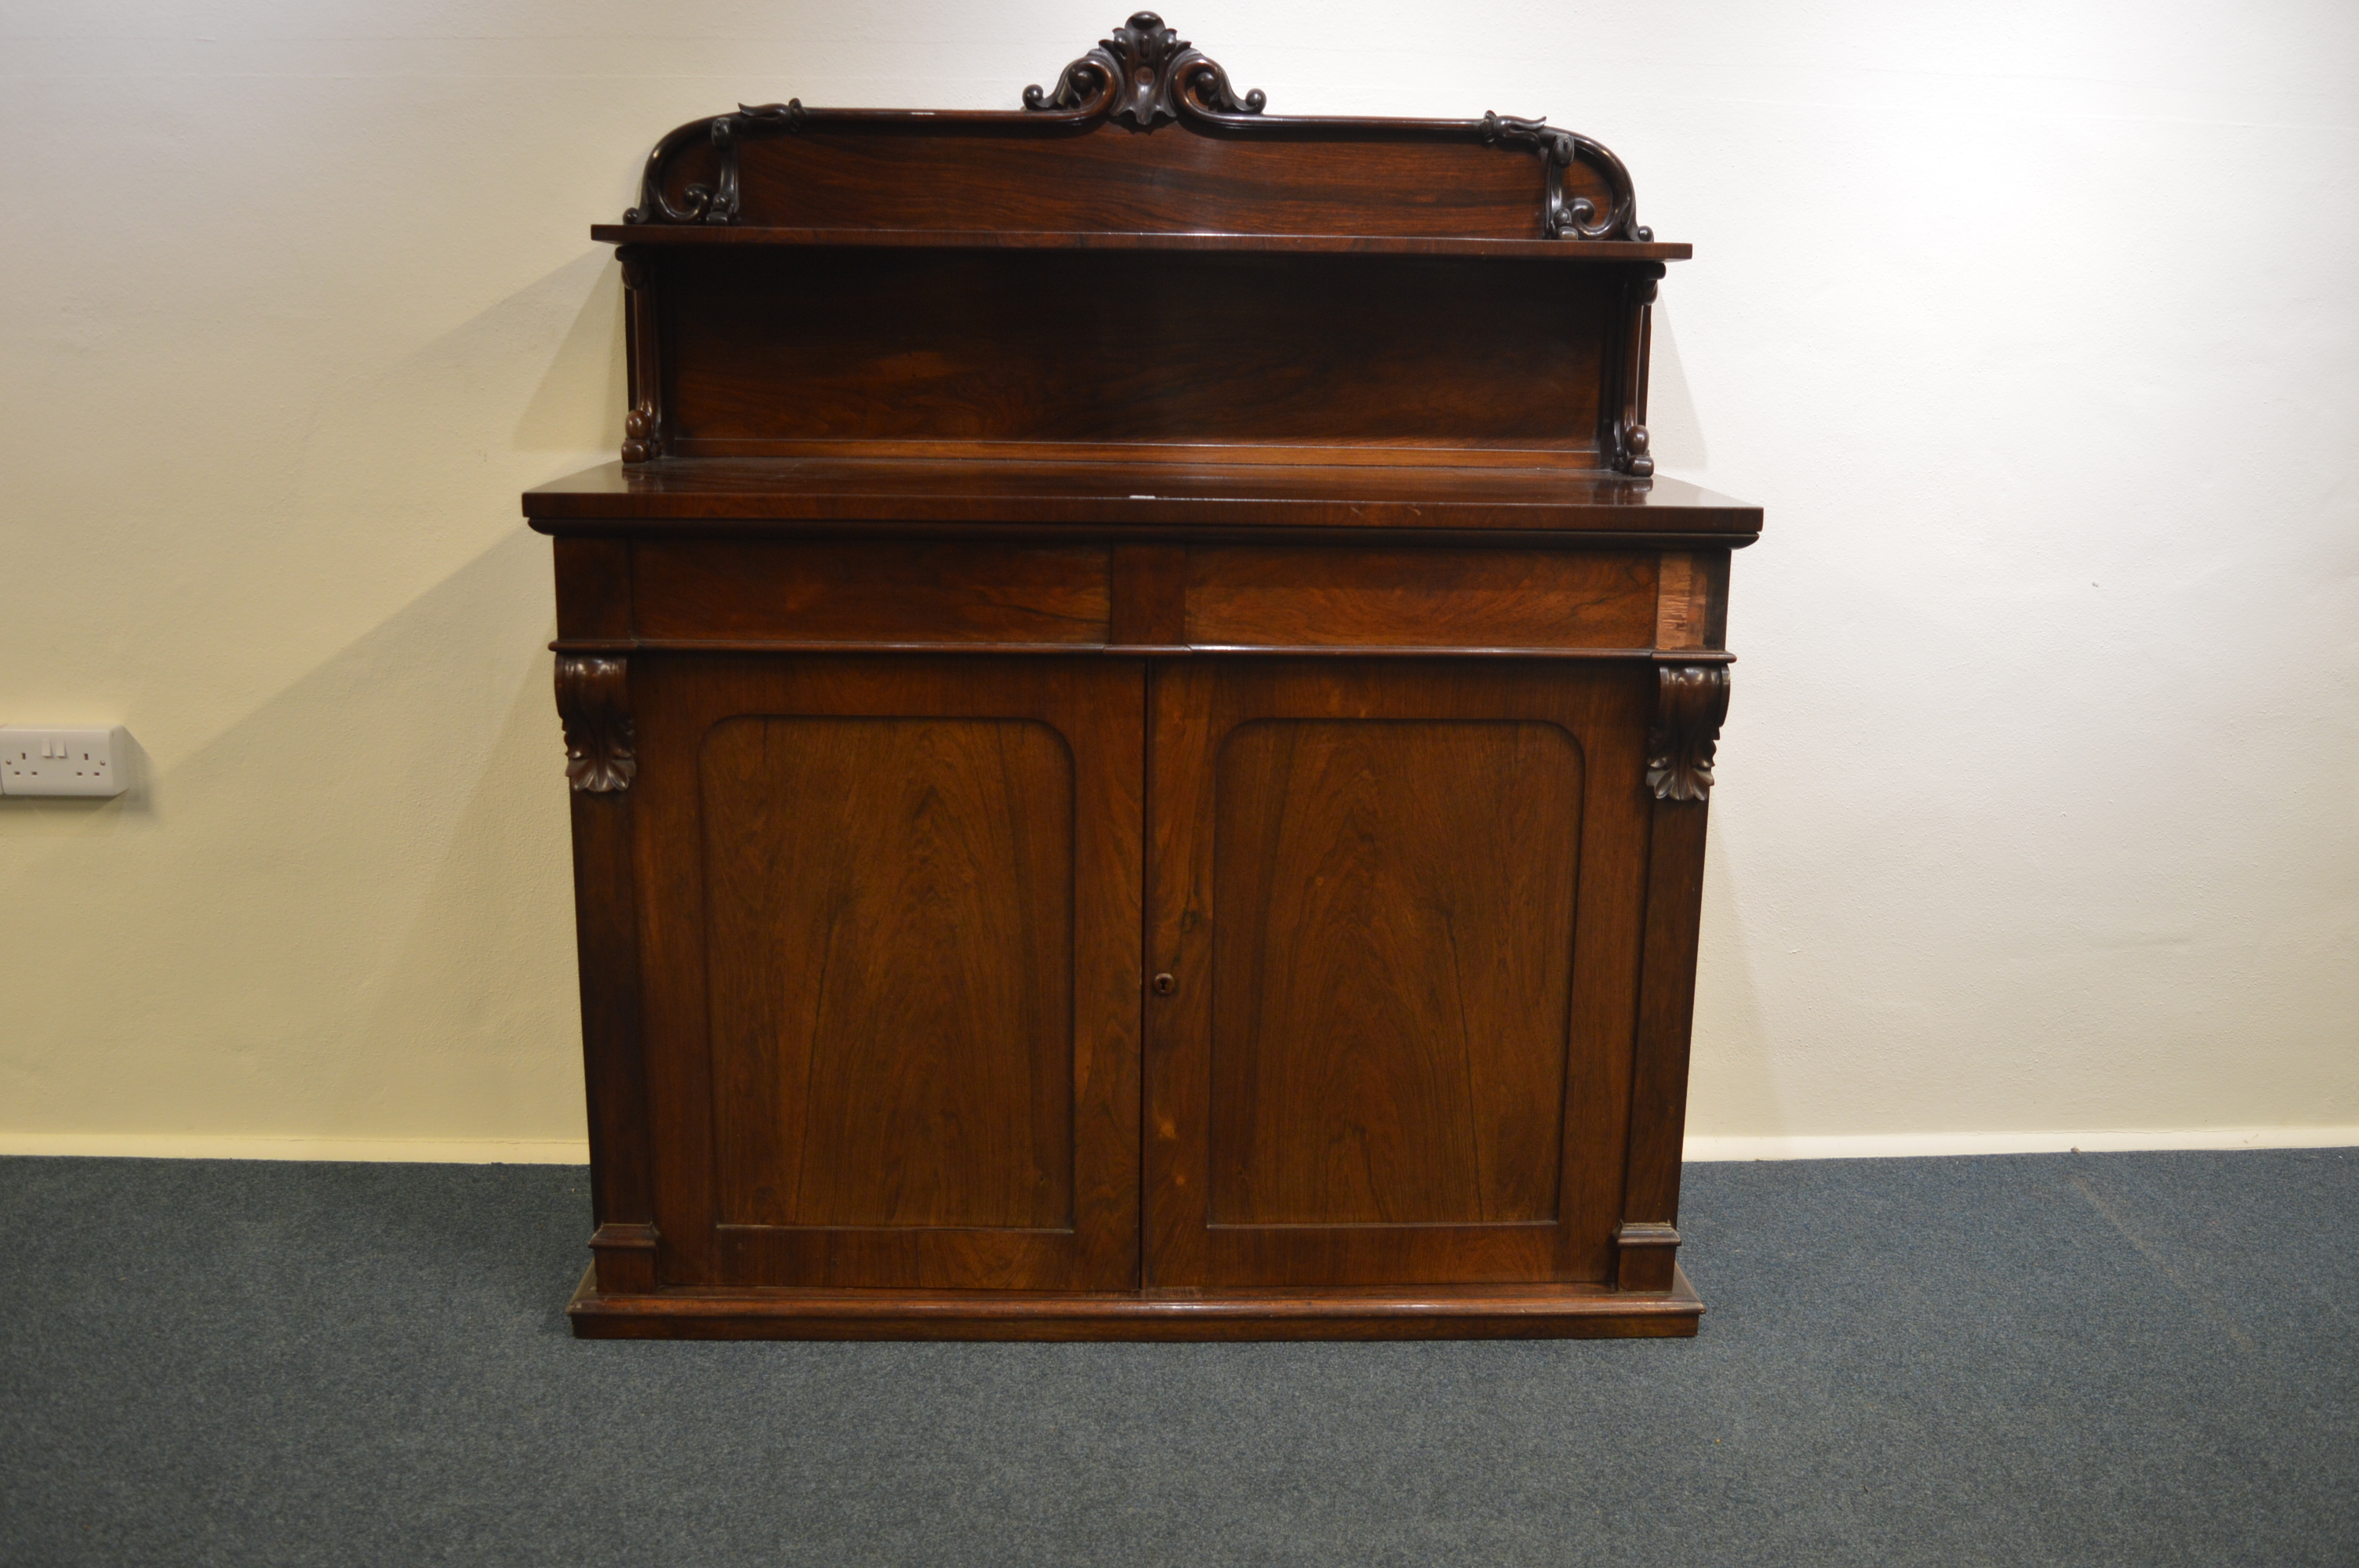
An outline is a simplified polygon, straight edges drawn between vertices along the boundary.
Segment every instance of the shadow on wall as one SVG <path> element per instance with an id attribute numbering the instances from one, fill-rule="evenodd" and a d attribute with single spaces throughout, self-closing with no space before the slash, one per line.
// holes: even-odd
<path id="1" fill-rule="evenodd" d="M 524 293 L 546 292 L 557 302 L 580 297 L 582 307 L 514 428 L 513 448 L 525 452 L 578 452 L 588 436 L 603 460 L 615 455 L 623 440 L 628 390 L 621 273 L 609 246 L 603 246 L 549 274 Z"/>
<path id="2" fill-rule="evenodd" d="M 191 752 L 114 802 L 6 802 L 0 831 L 58 841 L 25 862 L 33 879 L 70 879 L 75 897 L 0 911 L 0 944 L 38 969 L 108 978 L 103 989 L 69 984 L 30 998 L 0 1080 L 11 1123 L 39 1129 L 329 1137 L 579 1138 L 582 1125 L 561 745 L 549 693 L 549 557 L 540 539 L 510 522 L 494 543 Z M 571 261 L 323 403 L 306 445 L 278 557 L 280 586 L 302 590 L 323 576 L 395 572 L 421 531 L 492 525 L 490 508 L 513 519 L 513 487 L 484 472 L 516 452 L 581 454 L 587 437 L 612 449 L 625 401 L 618 277 L 603 250 Z M 1772 1089 L 1723 853 L 1707 884 L 1705 992 L 1699 1000 L 1699 1077 L 1727 1086 L 1699 1097 L 1757 1121 Z M 1664 460 L 1701 467 L 1706 451 L 1668 317 L 1658 316 L 1654 400 Z M 136 946 L 138 961 L 93 967 L 89 954 Z M 500 412 L 519 408 L 502 450 Z M 103 855 L 71 840 L 111 838 Z"/>
<path id="3" fill-rule="evenodd" d="M 0 1124 L 25 1130 L 375 1138 L 579 1139 L 582 1126 L 562 753 L 549 688 L 550 586 L 547 546 L 516 515 L 517 490 L 614 452 L 625 406 L 619 276 L 603 246 L 585 252 L 389 361 L 349 361 L 290 427 L 284 487 L 239 454 L 199 454 L 174 471 L 172 514 L 147 518 L 160 558 L 181 562 L 185 613 L 122 717 L 138 732 L 142 711 L 243 713 L 183 756 L 165 750 L 133 793 L 110 802 L 0 802 L 12 868 L 64 896 L 0 903 L 0 952 L 50 983 L 27 989 L 0 1057 Z"/>
<path id="4" fill-rule="evenodd" d="M 1732 856 L 1727 849 L 1728 792 L 1715 787 L 1708 834 L 1690 1065 L 1687 1131 L 1704 1138 L 1737 1130 L 1751 1136 L 1771 1136 L 1788 1130 L 1791 1123 L 1780 1098 L 1756 978 L 1753 952 L 1733 882 Z"/>
<path id="5" fill-rule="evenodd" d="M 1667 301 L 1658 301 L 1654 309 L 1647 383 L 1647 425 L 1651 450 L 1660 469 L 1700 477 L 1708 468 L 1709 455 L 1701 423 L 1679 350 Z"/>
<path id="6" fill-rule="evenodd" d="M 328 575 L 382 550 L 389 560 L 406 537 L 432 539 L 451 528 L 518 524 L 516 494 L 528 484 L 615 455 L 623 438 L 626 383 L 619 272 L 606 246 L 599 246 L 512 293 L 371 375 L 328 393 L 304 438 L 299 485 L 287 520 L 298 532 L 288 543 L 313 553 Z M 388 531 L 373 551 L 356 549 L 357 530 L 372 525 Z"/>
<path id="7" fill-rule="evenodd" d="M 37 1000 L 22 1040 L 54 1043 L 12 1053 L 11 1121 L 45 1130 L 392 1137 L 577 1138 L 582 1134 L 562 749 L 550 696 L 549 572 L 546 545 L 522 526 L 126 799 L 54 823 L 59 842 L 27 868 L 71 870 L 78 897 L 9 920 L 12 952 L 63 956 L 135 938 L 140 960 L 113 967 L 104 995 L 63 993 L 49 1019 Z M 112 834 L 110 853 L 92 857 L 66 840 Z"/>
<path id="8" fill-rule="evenodd" d="M 1715 790 L 1709 827 L 1690 1066 L 1688 1130 L 1706 1137 L 1732 1128 L 1760 1135 L 1784 1130 L 1790 1122 L 1779 1097 L 1748 937 L 1732 879 L 1742 858 L 1732 854 L 1726 842 L 1747 815 L 1728 790 Z M 1701 481 L 1709 467 L 1709 449 L 1680 353 L 1669 305 L 1664 300 L 1653 311 L 1647 425 L 1659 468 Z M 1735 674 L 1735 704 L 1745 702 L 1742 664 Z M 1743 708 L 1734 708 L 1735 731 L 1743 730 Z M 1737 563 L 1740 599 L 1745 562 L 1741 552 Z M 1727 772 L 1724 733 L 1721 772 Z"/>

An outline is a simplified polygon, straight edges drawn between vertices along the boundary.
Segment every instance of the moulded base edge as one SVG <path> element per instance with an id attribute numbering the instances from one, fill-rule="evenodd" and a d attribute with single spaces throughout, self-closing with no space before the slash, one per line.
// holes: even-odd
<path id="1" fill-rule="evenodd" d="M 1134 1292 L 1100 1294 L 788 1289 L 676 1290 L 637 1294 L 602 1294 L 592 1267 L 567 1308 L 577 1338 L 859 1340 L 1141 1340 L 1154 1341 L 1646 1337 L 1693 1336 L 1704 1309 L 1683 1271 L 1676 1270 L 1670 1292 L 1626 1294 L 1593 1286 L 1506 1285 Z"/>

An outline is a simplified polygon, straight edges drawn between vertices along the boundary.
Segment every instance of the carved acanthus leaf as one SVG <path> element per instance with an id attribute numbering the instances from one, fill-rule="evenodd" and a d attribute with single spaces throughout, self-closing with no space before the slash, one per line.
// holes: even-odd
<path id="1" fill-rule="evenodd" d="M 621 657 L 559 655 L 555 671 L 556 697 L 567 746 L 567 773 L 572 789 L 579 793 L 611 793 L 627 790 L 636 774 L 635 736 L 628 701 L 626 661 Z"/>
<path id="2" fill-rule="evenodd" d="M 1646 780 L 1656 798 L 1669 801 L 1704 801 L 1712 789 L 1716 744 L 1730 700 L 1729 673 L 1725 665 L 1658 666 L 1658 707 L 1649 730 Z"/>
<path id="3" fill-rule="evenodd" d="M 1259 89 L 1236 96 L 1222 69 L 1150 12 L 1139 12 L 1095 49 L 1065 67 L 1052 91 L 1028 86 L 1022 96 L 1026 110 L 1093 119 L 1100 112 L 1146 129 L 1182 114 L 1211 121 L 1259 114 L 1267 100 Z"/>

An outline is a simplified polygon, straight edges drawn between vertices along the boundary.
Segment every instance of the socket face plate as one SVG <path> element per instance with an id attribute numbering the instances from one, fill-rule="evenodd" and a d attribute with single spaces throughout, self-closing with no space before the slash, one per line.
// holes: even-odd
<path id="1" fill-rule="evenodd" d="M 12 796 L 114 796 L 128 787 L 124 776 L 127 735 L 122 728 L 49 728 L 12 726 L 0 728 L 0 793 Z"/>

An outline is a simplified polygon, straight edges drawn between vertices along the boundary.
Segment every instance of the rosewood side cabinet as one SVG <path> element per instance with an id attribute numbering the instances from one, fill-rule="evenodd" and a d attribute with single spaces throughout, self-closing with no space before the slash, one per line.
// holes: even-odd
<path id="1" fill-rule="evenodd" d="M 592 1264 L 570 1308 L 576 1333 L 596 1336 L 1144 1338 L 1691 1335 L 1702 1308 L 1674 1259 L 1706 796 L 1728 689 L 1724 622 L 1731 551 L 1757 537 L 1761 512 L 1653 473 L 1645 423 L 1650 306 L 1667 263 L 1690 254 L 1637 225 L 1630 177 L 1604 146 L 1538 120 L 1285 117 L 1145 12 L 1002 114 L 743 107 L 664 136 L 613 242 L 624 272 L 630 400 L 621 460 L 528 492 L 525 513 L 554 543 L 595 1205 Z"/>

